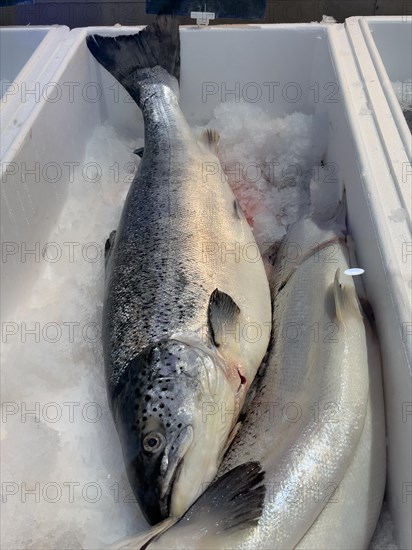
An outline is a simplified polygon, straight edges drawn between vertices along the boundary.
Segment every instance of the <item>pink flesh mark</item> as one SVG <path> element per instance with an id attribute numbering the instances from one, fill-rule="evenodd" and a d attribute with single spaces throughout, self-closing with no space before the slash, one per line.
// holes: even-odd
<path id="1" fill-rule="evenodd" d="M 248 389 L 247 379 L 242 372 L 242 367 L 239 363 L 231 362 L 228 365 L 227 373 L 226 375 L 231 387 L 235 393 L 236 397 L 239 398 L 239 395 Z"/>
<path id="2" fill-rule="evenodd" d="M 253 185 L 241 178 L 239 182 L 230 171 L 227 173 L 228 181 L 243 211 L 249 225 L 253 228 L 255 224 L 255 219 L 264 212 L 269 212 L 265 205 L 264 194 Z M 231 166 L 229 161 L 226 166 L 228 170 Z"/>

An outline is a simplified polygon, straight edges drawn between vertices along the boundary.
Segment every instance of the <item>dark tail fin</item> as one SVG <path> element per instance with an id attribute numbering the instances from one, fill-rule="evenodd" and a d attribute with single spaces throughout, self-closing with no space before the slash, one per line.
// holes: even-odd
<path id="1" fill-rule="evenodd" d="M 86 42 L 89 49 L 98 62 L 110 72 L 124 87 L 138 103 L 140 99 L 139 86 L 139 81 L 147 79 L 147 74 L 138 73 L 142 70 L 160 66 L 179 81 L 180 73 L 180 47 L 179 28 L 175 18 L 168 16 L 159 16 L 154 22 L 138 33 L 133 35 L 122 35 L 115 37 L 106 37 L 98 35 L 91 35 L 86 38 Z"/>

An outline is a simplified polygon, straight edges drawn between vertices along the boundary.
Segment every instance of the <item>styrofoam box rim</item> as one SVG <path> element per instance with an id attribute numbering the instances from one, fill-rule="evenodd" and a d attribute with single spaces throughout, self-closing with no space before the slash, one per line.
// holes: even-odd
<path id="1" fill-rule="evenodd" d="M 21 91 L 21 86 L 24 81 L 29 91 L 38 82 L 41 87 L 55 80 L 55 75 L 61 64 L 67 49 L 66 39 L 72 38 L 69 27 L 62 25 L 40 26 L 12 26 L 3 28 L 2 31 L 6 32 L 16 30 L 23 30 L 29 32 L 33 30 L 47 30 L 47 33 L 26 63 L 13 81 Z M 3 161 L 6 157 L 12 156 L 16 153 L 20 146 L 30 120 L 30 116 L 36 113 L 39 103 L 35 95 L 27 94 L 24 103 L 18 94 L 7 98 L 7 102 L 2 101 L 1 108 L 2 117 L 1 130 L 0 157 Z"/>

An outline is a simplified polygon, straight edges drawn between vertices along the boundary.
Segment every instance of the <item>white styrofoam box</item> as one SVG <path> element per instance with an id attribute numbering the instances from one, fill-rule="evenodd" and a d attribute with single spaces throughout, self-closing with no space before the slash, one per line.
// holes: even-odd
<path id="1" fill-rule="evenodd" d="M 403 82 L 412 80 L 412 16 L 372 17 L 359 18 L 359 23 L 380 82 L 404 143 L 406 151 L 412 156 L 412 147 L 411 132 L 407 125 L 391 83 L 397 81 Z M 410 100 L 412 95 L 412 85 L 408 84 L 403 91 L 405 96 Z"/>
<path id="2" fill-rule="evenodd" d="M 212 117 L 214 108 L 223 101 L 240 100 L 255 102 L 272 116 L 279 116 L 297 111 L 326 115 L 328 122 L 328 146 L 324 163 L 333 163 L 346 187 L 348 208 L 348 227 L 356 243 L 359 265 L 365 269 L 364 281 L 375 315 L 382 350 L 389 449 L 387 493 L 399 543 L 404 549 L 410 546 L 411 499 L 404 494 L 410 478 L 411 448 L 410 417 L 405 422 L 403 403 L 410 402 L 411 384 L 409 304 L 411 288 L 410 272 L 412 240 L 408 216 L 392 222 L 393 213 L 405 206 L 380 133 L 380 128 L 369 108 L 360 72 L 355 61 L 343 25 L 296 24 L 292 25 L 238 25 L 207 28 L 181 27 L 181 107 L 190 123 L 206 122 Z M 89 53 L 85 41 L 86 34 L 118 35 L 138 32 L 141 27 L 95 27 L 71 31 L 72 41 L 59 71 L 58 83 L 77 83 L 70 96 L 68 87 L 58 102 L 43 102 L 40 110 L 30 126 L 22 129 L 21 146 L 12 160 L 19 167 L 39 162 L 43 169 L 50 162 L 67 163 L 82 161 L 86 144 L 96 127 L 107 121 L 121 134 L 138 138 L 143 136 L 143 122 L 139 110 L 126 93 Z M 3 177 L 2 187 L 6 201 L 2 202 L 3 241 L 25 242 L 28 249 L 37 241 L 46 242 L 64 205 L 70 180 L 64 176 L 54 183 L 43 177 L 34 185 L 24 178 L 21 170 Z M 42 265 L 8 261 L 3 264 L 2 293 L 6 300 L 3 310 L 4 318 L 11 318 L 16 307 L 29 293 Z M 32 145 L 32 139 L 39 140 L 36 151 Z"/>
<path id="3" fill-rule="evenodd" d="M 53 74 L 60 64 L 61 60 L 61 45 L 69 35 L 69 28 L 65 26 L 48 26 L 14 27 L 0 27 L 0 85 L 1 129 L 0 158 L 4 159 L 9 149 L 19 147 L 18 136 L 22 134 L 21 129 L 32 112 L 45 97 L 53 97 L 53 86 L 47 86 L 53 82 Z"/>

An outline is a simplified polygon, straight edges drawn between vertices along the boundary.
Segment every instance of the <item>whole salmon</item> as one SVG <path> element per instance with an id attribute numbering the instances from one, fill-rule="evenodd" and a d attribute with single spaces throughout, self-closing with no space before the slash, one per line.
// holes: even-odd
<path id="1" fill-rule="evenodd" d="M 143 511 L 150 522 L 155 523 L 169 516 L 180 516 L 201 493 L 205 483 L 213 480 L 222 457 L 236 431 L 237 419 L 249 388 L 267 348 L 270 336 L 271 310 L 269 286 L 253 235 L 222 172 L 217 155 L 218 134 L 209 130 L 198 142 L 179 107 L 179 87 L 180 47 L 178 26 L 171 17 L 162 17 L 137 34 L 113 37 L 89 36 L 86 44 L 93 55 L 127 90 L 143 111 L 145 140 L 143 157 L 126 199 L 117 231 L 111 235 L 106 245 L 106 281 L 103 318 L 103 344 L 109 402 L 120 438 L 129 480 Z M 222 410 L 227 421 L 221 422 L 221 414 L 207 415 L 208 410 Z"/>

